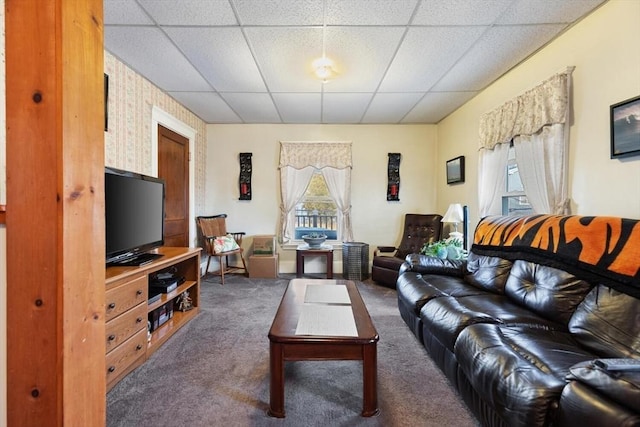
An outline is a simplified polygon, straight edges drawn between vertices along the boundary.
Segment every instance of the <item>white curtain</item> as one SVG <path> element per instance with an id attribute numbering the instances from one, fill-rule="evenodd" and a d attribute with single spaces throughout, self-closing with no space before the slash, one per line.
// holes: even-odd
<path id="1" fill-rule="evenodd" d="M 282 142 L 281 143 L 280 157 L 281 193 L 280 218 L 278 226 L 280 242 L 286 242 L 294 238 L 295 218 L 292 214 L 296 204 L 302 197 L 315 170 L 321 170 L 331 195 L 339 208 L 338 223 L 339 230 L 344 241 L 349 241 L 353 239 L 350 210 L 351 206 L 351 171 L 352 165 L 351 142 Z"/>
<path id="2" fill-rule="evenodd" d="M 514 147 L 521 180 L 529 202 L 536 213 L 555 214 L 563 215 L 568 213 L 568 202 L 564 167 L 566 162 L 565 157 L 564 124 L 555 124 L 544 127 L 541 131 L 533 135 L 522 135 L 514 138 Z"/>
<path id="3" fill-rule="evenodd" d="M 568 213 L 569 200 L 567 183 L 570 101 L 571 75 L 574 67 L 568 67 L 565 72 L 554 75 L 538 86 L 511 100 L 482 116 L 480 121 L 479 184 L 478 192 L 481 217 L 488 215 L 501 214 L 501 196 L 505 191 L 506 165 L 509 144 L 513 140 L 516 147 L 516 159 L 525 191 L 536 213 Z M 498 152 L 494 150 L 502 146 Z"/>
<path id="4" fill-rule="evenodd" d="M 502 197 L 506 183 L 506 167 L 508 162 L 509 144 L 497 144 L 491 149 L 481 149 L 479 153 L 478 184 L 479 198 L 479 211 L 480 219 L 488 215 L 500 214 L 502 210 Z"/>
<path id="5" fill-rule="evenodd" d="M 338 208 L 338 223 L 340 228 L 339 232 L 343 241 L 353 241 L 353 235 L 351 223 L 351 207 L 350 203 L 351 195 L 350 187 L 351 177 L 351 168 L 338 169 L 330 167 L 324 167 L 321 171 L 331 195 L 334 196 L 334 200 Z"/>
<path id="6" fill-rule="evenodd" d="M 278 223 L 280 241 L 285 242 L 290 240 L 294 234 L 295 224 L 295 216 L 291 214 L 295 208 L 296 204 L 303 196 L 314 172 L 315 168 L 311 166 L 298 170 L 290 166 L 286 166 L 280 169 L 281 181 L 281 195 L 282 201 L 280 207 L 280 220 Z"/>

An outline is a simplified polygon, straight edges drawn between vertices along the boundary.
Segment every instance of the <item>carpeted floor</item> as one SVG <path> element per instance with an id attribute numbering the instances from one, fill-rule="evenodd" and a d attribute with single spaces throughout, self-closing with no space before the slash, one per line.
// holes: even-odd
<path id="1" fill-rule="evenodd" d="M 269 404 L 269 343 L 267 335 L 282 295 L 292 275 L 273 280 L 228 276 L 223 287 L 214 278 L 202 281 L 200 314 L 180 330 L 143 365 L 120 382 L 107 394 L 107 425 L 112 426 L 315 426 L 474 426 L 478 425 L 439 370 L 402 320 L 398 311 L 395 290 L 379 286 L 370 281 L 359 282 L 358 287 L 380 336 L 378 347 L 378 400 L 381 413 L 378 417 L 364 418 L 360 416 L 362 405 L 362 378 L 361 361 L 287 362 L 285 369 L 285 419 L 270 418 L 265 414 Z"/>

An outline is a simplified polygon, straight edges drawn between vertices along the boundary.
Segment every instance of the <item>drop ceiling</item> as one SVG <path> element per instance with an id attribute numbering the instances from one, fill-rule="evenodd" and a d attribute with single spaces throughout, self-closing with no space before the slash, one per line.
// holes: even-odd
<path id="1" fill-rule="evenodd" d="M 104 0 L 105 49 L 167 93 L 207 123 L 330 123 L 334 124 L 381 123 L 437 123 L 505 73 L 601 4 L 601 0 Z M 317 78 L 311 64 L 324 53 L 334 62 L 335 77 L 325 84 Z"/>

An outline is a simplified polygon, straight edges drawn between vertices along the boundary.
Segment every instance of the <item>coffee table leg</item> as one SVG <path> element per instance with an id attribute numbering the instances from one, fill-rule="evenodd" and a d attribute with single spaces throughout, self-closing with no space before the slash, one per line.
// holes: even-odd
<path id="1" fill-rule="evenodd" d="M 379 411 L 377 401 L 377 351 L 376 343 L 363 345 L 363 407 L 362 416 L 367 417 L 378 415 Z"/>
<path id="2" fill-rule="evenodd" d="M 284 372 L 283 349 L 281 344 L 270 342 L 270 407 L 267 413 L 270 416 L 280 418 L 285 418 L 284 403 Z"/>

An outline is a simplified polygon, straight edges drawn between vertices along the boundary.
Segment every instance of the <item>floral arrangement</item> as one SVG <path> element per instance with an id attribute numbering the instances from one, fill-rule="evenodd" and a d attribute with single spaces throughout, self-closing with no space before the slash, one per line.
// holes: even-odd
<path id="1" fill-rule="evenodd" d="M 422 254 L 435 257 L 442 259 L 460 260 L 467 258 L 467 251 L 463 249 L 462 240 L 454 237 L 451 237 L 446 239 L 430 243 L 425 243 L 420 252 Z"/>

